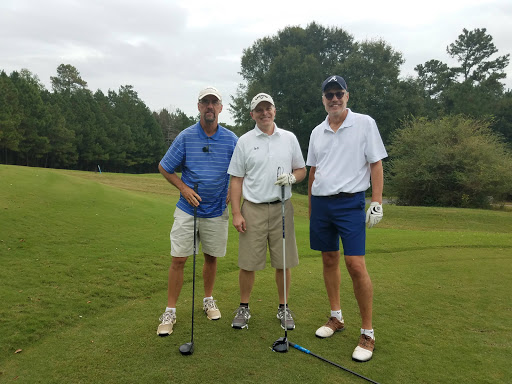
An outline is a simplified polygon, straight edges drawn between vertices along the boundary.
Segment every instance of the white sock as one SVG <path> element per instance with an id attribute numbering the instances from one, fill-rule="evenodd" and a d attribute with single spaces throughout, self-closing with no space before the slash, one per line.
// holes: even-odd
<path id="1" fill-rule="evenodd" d="M 165 312 L 170 312 L 174 314 L 176 313 L 176 308 L 174 308 L 166 307 Z"/>
<path id="2" fill-rule="evenodd" d="M 210 297 L 206 297 L 203 299 L 203 303 L 205 303 L 208 299 L 213 300 L 213 298 L 211 295 Z"/>
<path id="3" fill-rule="evenodd" d="M 375 340 L 374 334 L 374 330 L 372 328 L 371 330 L 363 329 L 361 327 L 361 334 L 367 335 L 368 336 Z"/>
<path id="4" fill-rule="evenodd" d="M 342 312 L 341 310 L 335 311 L 331 310 L 331 317 L 335 317 L 339 320 L 341 321 L 342 319 Z"/>

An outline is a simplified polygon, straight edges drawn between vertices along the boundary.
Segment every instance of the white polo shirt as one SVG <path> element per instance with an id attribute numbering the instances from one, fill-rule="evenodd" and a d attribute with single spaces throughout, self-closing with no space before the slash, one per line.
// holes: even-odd
<path id="1" fill-rule="evenodd" d="M 278 167 L 282 168 L 282 173 L 289 173 L 296 169 L 306 167 L 297 138 L 292 132 L 281 129 L 274 124 L 274 132 L 270 136 L 263 132 L 257 127 L 241 136 L 238 141 L 232 156 L 228 171 L 231 176 L 244 177 L 242 191 L 244 199 L 248 200 L 254 203 L 262 203 L 275 201 L 281 199 L 281 187 L 274 184 L 277 178 Z M 289 199 L 292 195 L 290 186 L 286 186 L 285 191 L 285 199 Z"/>
<path id="2" fill-rule="evenodd" d="M 319 196 L 333 195 L 341 192 L 352 193 L 364 191 L 370 186 L 370 164 L 385 158 L 387 154 L 375 121 L 370 116 L 352 112 L 348 107 L 348 113 L 341 127 L 335 133 L 329 126 L 328 117 L 311 132 L 307 160 L 307 165 L 316 167 L 315 176 L 311 191 L 312 195 Z"/>

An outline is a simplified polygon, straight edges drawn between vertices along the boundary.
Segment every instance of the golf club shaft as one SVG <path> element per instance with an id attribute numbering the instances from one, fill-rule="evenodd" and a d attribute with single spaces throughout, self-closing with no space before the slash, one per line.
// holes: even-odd
<path id="1" fill-rule="evenodd" d="M 281 186 L 282 208 L 282 221 L 283 243 L 283 274 L 284 296 L 284 320 L 285 338 L 287 338 L 287 298 L 286 269 L 285 236 L 285 185 Z"/>
<path id="2" fill-rule="evenodd" d="M 192 313 L 191 336 L 191 343 L 193 343 L 194 333 L 194 308 L 195 294 L 195 279 L 196 271 L 195 273 L 196 261 L 196 242 L 197 220 L 197 206 L 194 206 L 194 226 L 193 255 L 193 275 L 192 298 Z M 198 190 L 198 186 L 197 182 L 194 186 L 194 190 L 197 194 Z"/>
<path id="3" fill-rule="evenodd" d="M 379 383 L 373 380 L 359 374 L 333 362 L 313 353 L 307 349 L 294 343 L 290 342 L 289 341 L 289 345 L 300 351 L 305 352 L 303 353 L 309 354 L 322 360 L 341 369 L 353 374 L 367 381 L 375 384 L 379 384 Z"/>

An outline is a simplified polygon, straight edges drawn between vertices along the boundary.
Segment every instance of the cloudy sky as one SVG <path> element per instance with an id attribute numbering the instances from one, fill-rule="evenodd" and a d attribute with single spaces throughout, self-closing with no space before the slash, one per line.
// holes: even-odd
<path id="1" fill-rule="evenodd" d="M 0 0 L 0 69 L 8 73 L 25 68 L 37 75 L 45 86 L 50 89 L 50 76 L 56 75 L 56 69 L 61 63 L 74 65 L 93 92 L 100 88 L 105 93 L 110 89 L 117 91 L 121 85 L 132 85 L 139 96 L 151 110 L 179 108 L 191 117 L 197 115 L 197 93 L 205 85 L 214 85 L 223 93 L 225 107 L 219 120 L 233 124 L 227 104 L 242 79 L 240 75 L 240 59 L 244 49 L 249 47 L 259 38 L 274 35 L 286 26 L 305 26 L 314 21 L 326 27 L 337 26 L 353 35 L 356 41 L 382 39 L 402 54 L 406 61 L 402 68 L 402 76 L 414 75 L 413 67 L 432 59 L 438 59 L 450 65 L 455 64 L 446 53 L 446 47 L 457 39 L 464 29 L 486 28 L 501 55 L 512 52 L 512 0 L 435 0 L 416 2 L 408 0 L 324 1 L 277 0 L 272 2 L 254 2 L 243 0 L 138 0 Z M 512 89 L 512 63 L 507 69 L 506 87 Z"/>

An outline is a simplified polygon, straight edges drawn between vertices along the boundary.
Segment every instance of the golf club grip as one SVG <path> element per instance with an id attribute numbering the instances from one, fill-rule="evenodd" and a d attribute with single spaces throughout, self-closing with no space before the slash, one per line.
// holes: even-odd
<path id="1" fill-rule="evenodd" d="M 197 193 L 198 191 L 198 184 L 196 183 L 195 182 L 193 190 Z M 194 206 L 194 217 L 198 216 L 197 215 L 197 206 Z"/>
<path id="2" fill-rule="evenodd" d="M 379 384 L 379 383 L 375 381 L 357 373 L 351 370 L 333 362 L 313 353 L 310 351 L 298 345 L 291 342 L 288 342 L 290 346 L 291 346 L 305 353 L 315 357 L 321 360 L 339 368 L 354 375 L 367 381 L 375 384 Z"/>
<path id="3" fill-rule="evenodd" d="M 304 348 L 303 347 L 291 342 L 289 342 L 289 346 L 290 345 L 295 348 L 307 354 L 310 354 L 311 353 L 308 349 Z"/>

